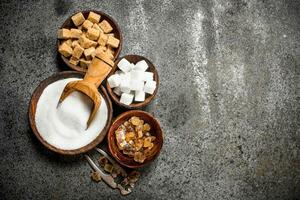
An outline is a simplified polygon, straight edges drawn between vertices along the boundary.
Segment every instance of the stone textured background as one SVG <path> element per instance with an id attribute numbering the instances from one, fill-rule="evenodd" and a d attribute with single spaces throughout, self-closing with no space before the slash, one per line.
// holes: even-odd
<path id="1" fill-rule="evenodd" d="M 216 199 L 234 199 L 253 200 L 264 199 L 281 200 L 288 199 L 293 200 L 300 199 L 300 147 L 299 115 L 300 13 L 300 1 L 251 0 L 237 1 L 232 0 L 182 1 L 159 0 L 149 1 L 144 0 L 128 1 L 113 0 L 101 1 L 15 1 L 1 0 L 0 5 L 1 20 L 0 29 L 0 90 L 0 199 Z M 155 101 L 145 109 L 155 114 L 159 120 L 165 133 L 165 142 L 160 157 L 153 163 L 142 170 L 143 174 L 133 193 L 125 198 L 109 188 L 103 183 L 96 184 L 90 181 L 89 175 L 90 169 L 83 158 L 65 158 L 48 151 L 35 139 L 28 123 L 28 106 L 31 95 L 39 82 L 57 72 L 69 69 L 57 58 L 56 41 L 56 31 L 66 18 L 77 11 L 88 9 L 102 10 L 117 20 L 123 32 L 124 40 L 124 47 L 121 55 L 130 54 L 138 54 L 146 56 L 158 67 L 161 83 Z"/>

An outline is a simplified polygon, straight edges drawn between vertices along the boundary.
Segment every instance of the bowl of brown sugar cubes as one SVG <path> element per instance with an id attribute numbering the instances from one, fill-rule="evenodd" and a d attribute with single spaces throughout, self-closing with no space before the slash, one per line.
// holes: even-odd
<path id="1" fill-rule="evenodd" d="M 146 58 L 142 56 L 136 55 L 126 55 L 126 56 L 119 58 L 116 62 L 107 79 L 106 86 L 108 92 L 114 102 L 121 107 L 128 109 L 135 109 L 143 107 L 149 104 L 154 98 L 158 90 L 159 80 L 157 71 L 152 63 Z"/>
<path id="2" fill-rule="evenodd" d="M 120 53 L 122 46 L 122 38 L 120 29 L 115 20 L 108 15 L 104 13 L 99 11 L 90 10 L 86 11 L 79 12 L 73 15 L 66 20 L 58 31 L 57 33 L 58 43 L 58 51 L 61 55 L 62 60 L 72 69 L 82 72 L 86 72 L 91 61 L 94 57 L 103 52 L 113 61 L 117 58 Z"/>

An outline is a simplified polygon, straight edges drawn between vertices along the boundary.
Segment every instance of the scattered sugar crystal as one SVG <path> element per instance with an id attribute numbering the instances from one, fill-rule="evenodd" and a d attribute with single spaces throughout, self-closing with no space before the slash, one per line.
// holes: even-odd
<path id="1" fill-rule="evenodd" d="M 122 103 L 126 105 L 130 105 L 132 103 L 134 95 L 132 94 L 123 93 L 121 96 L 120 101 Z"/>
<path id="2" fill-rule="evenodd" d="M 135 70 L 146 71 L 148 69 L 148 65 L 145 60 L 142 60 L 136 63 L 134 68 Z"/>
<path id="3" fill-rule="evenodd" d="M 149 94 L 153 94 L 156 88 L 156 81 L 147 81 L 144 87 L 144 92 L 145 92 Z"/>
<path id="4" fill-rule="evenodd" d="M 145 92 L 143 91 L 135 91 L 135 101 L 139 102 L 143 102 L 145 99 Z"/>
<path id="5" fill-rule="evenodd" d="M 125 71 L 125 73 L 130 71 L 131 69 L 131 63 L 129 62 L 124 58 L 121 60 L 120 61 L 117 66 L 120 68 L 118 69 L 121 69 L 124 73 Z"/>
<path id="6" fill-rule="evenodd" d="M 107 79 L 107 80 L 111 88 L 118 87 L 120 85 L 121 81 L 120 75 L 116 74 L 114 74 Z"/>

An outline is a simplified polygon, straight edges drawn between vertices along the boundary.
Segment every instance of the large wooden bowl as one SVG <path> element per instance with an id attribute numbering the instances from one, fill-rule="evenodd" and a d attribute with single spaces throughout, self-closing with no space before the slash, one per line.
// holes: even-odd
<path id="1" fill-rule="evenodd" d="M 117 59 L 119 55 L 122 48 L 123 40 L 122 36 L 121 31 L 118 25 L 114 19 L 105 13 L 100 11 L 92 10 L 88 10 L 84 11 L 81 11 L 83 14 L 86 20 L 90 12 L 94 12 L 100 15 L 101 16 L 100 21 L 105 20 L 109 22 L 113 29 L 112 33 L 114 33 L 116 38 L 120 40 L 119 46 L 115 51 L 114 55 L 114 59 Z M 62 55 L 61 56 L 61 57 L 64 63 L 65 63 L 72 69 L 81 72 L 85 72 L 88 70 L 86 69 L 81 67 L 70 63 L 68 58 L 67 58 Z M 67 18 L 67 19 L 62 25 L 60 28 L 65 28 L 69 29 L 72 28 L 76 28 L 71 18 L 74 15 L 80 11 L 78 11 L 71 16 Z M 58 49 L 61 41 L 63 41 L 58 39 L 57 46 Z"/>
<path id="2" fill-rule="evenodd" d="M 106 88 L 108 93 L 112 99 L 118 106 L 128 109 L 138 109 L 144 107 L 150 103 L 154 98 L 158 90 L 159 84 L 159 80 L 158 73 L 154 65 L 146 58 L 142 56 L 138 55 L 127 55 L 118 59 L 115 63 L 110 73 L 107 78 L 115 73 L 118 69 L 118 67 L 117 66 L 121 59 L 125 58 L 127 60 L 131 63 L 137 64 L 136 63 L 142 60 L 145 60 L 149 67 L 146 71 L 152 72 L 154 75 L 154 81 L 156 81 L 156 88 L 153 94 L 152 95 L 148 94 L 146 94 L 145 100 L 142 102 L 134 102 L 129 105 L 126 105 L 120 102 L 120 96 L 116 95 L 113 91 L 111 87 L 109 85 L 108 81 L 106 81 Z"/>
<path id="3" fill-rule="evenodd" d="M 111 154 L 120 164 L 129 168 L 139 168 L 144 166 L 148 164 L 152 161 L 158 156 L 163 145 L 163 133 L 159 123 L 152 115 L 144 111 L 136 110 L 133 110 L 123 113 L 117 117 L 111 126 L 108 133 L 107 137 L 108 143 L 108 147 Z M 157 138 L 154 141 L 154 146 L 152 149 L 150 154 L 143 163 L 141 163 L 135 162 L 133 158 L 126 155 L 121 152 L 118 147 L 116 141 L 117 143 L 115 136 L 115 132 L 119 126 L 125 122 L 125 121 L 130 119 L 133 115 L 139 117 L 145 121 L 145 123 L 148 123 L 151 127 L 150 133 Z"/>
<path id="4" fill-rule="evenodd" d="M 54 82 L 62 79 L 71 78 L 83 78 L 84 74 L 85 73 L 80 72 L 70 71 L 64 71 L 66 72 L 61 72 L 57 74 L 53 75 L 46 79 L 41 82 L 32 95 L 30 102 L 29 109 L 29 121 L 34 134 L 43 145 L 50 150 L 51 150 L 60 154 L 67 155 L 74 155 L 83 153 L 88 151 L 92 149 L 97 146 L 100 142 L 102 142 L 105 137 L 108 130 L 111 124 L 112 118 L 113 113 L 112 104 L 106 91 L 104 87 L 101 84 L 99 91 L 105 100 L 106 103 L 108 108 L 108 116 L 106 124 L 102 131 L 99 134 L 92 142 L 85 146 L 77 149 L 71 150 L 66 150 L 57 148 L 51 145 L 46 141 L 44 140 L 37 129 L 35 120 L 35 116 L 37 104 L 40 97 L 44 89 L 50 84 Z"/>

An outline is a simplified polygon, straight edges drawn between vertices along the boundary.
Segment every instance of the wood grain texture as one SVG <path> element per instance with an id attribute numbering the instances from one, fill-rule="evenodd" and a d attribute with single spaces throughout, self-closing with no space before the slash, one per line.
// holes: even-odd
<path id="1" fill-rule="evenodd" d="M 114 55 L 114 57 L 115 61 L 118 57 L 121 51 L 123 42 L 123 39 L 121 31 L 118 25 L 114 19 L 107 14 L 103 12 L 94 10 L 87 10 L 83 11 L 82 12 L 86 20 L 90 12 L 94 12 L 100 15 L 101 15 L 100 21 L 105 20 L 106 20 L 109 22 L 113 29 L 112 33 L 114 33 L 116 38 L 119 39 L 119 47 L 115 50 Z M 76 71 L 82 72 L 86 72 L 88 70 L 79 66 L 71 64 L 68 59 L 62 55 L 61 56 L 63 62 L 67 64 L 67 66 Z M 81 11 L 78 11 L 67 18 L 60 28 L 69 28 L 67 29 L 73 28 L 77 28 L 73 23 L 71 17 Z M 57 49 L 59 48 L 60 42 L 62 40 L 57 39 Z"/>
<path id="2" fill-rule="evenodd" d="M 108 146 L 110 153 L 120 164 L 129 168 L 139 168 L 144 166 L 148 164 L 156 158 L 159 154 L 163 145 L 164 135 L 159 123 L 151 114 L 144 111 L 136 110 L 132 110 L 123 113 L 118 116 L 114 121 L 111 126 L 108 132 L 107 138 Z M 150 154 L 143 163 L 141 163 L 135 162 L 133 158 L 126 155 L 122 153 L 119 149 L 117 145 L 115 136 L 115 132 L 120 125 L 131 118 L 132 116 L 136 116 L 139 117 L 145 121 L 145 123 L 148 123 L 151 127 L 150 133 L 157 138 L 154 142 L 154 146 L 151 150 Z"/>
<path id="3" fill-rule="evenodd" d="M 35 121 L 35 116 L 37 104 L 40 97 L 44 89 L 50 84 L 54 82 L 62 79 L 71 78 L 83 78 L 84 74 L 84 73 L 80 72 L 68 71 L 64 71 L 66 72 L 61 72 L 57 74 L 55 74 L 44 80 L 43 80 L 35 90 L 31 97 L 31 98 L 29 106 L 29 113 L 28 111 L 30 125 L 33 131 L 33 132 L 40 142 L 48 149 L 60 154 L 67 155 L 74 155 L 83 153 L 88 151 L 92 149 L 96 146 L 101 142 L 103 141 L 111 124 L 112 118 L 113 113 L 112 104 L 108 95 L 104 87 L 100 86 L 99 92 L 100 92 L 104 99 L 107 105 L 108 109 L 108 116 L 106 124 L 102 131 L 99 134 L 92 142 L 85 146 L 84 147 L 73 150 L 65 150 L 57 148 L 51 145 L 46 141 L 42 138 L 38 130 L 37 129 Z"/>
<path id="4" fill-rule="evenodd" d="M 138 109 L 144 107 L 150 103 L 154 98 L 158 90 L 159 86 L 159 78 L 158 73 L 153 63 L 146 58 L 142 56 L 138 55 L 126 55 L 124 56 L 119 58 L 116 62 L 107 78 L 108 78 L 115 73 L 115 72 L 118 68 L 117 66 L 120 60 L 124 58 L 130 62 L 135 64 L 140 61 L 144 59 L 147 63 L 149 67 L 147 70 L 148 71 L 153 73 L 154 75 L 154 81 L 156 81 L 156 88 L 153 94 L 152 95 L 148 94 L 146 94 L 145 100 L 142 102 L 134 102 L 129 105 L 126 105 L 120 102 L 120 97 L 115 94 L 107 81 L 106 82 L 106 87 L 107 91 L 111 98 L 118 106 L 128 109 Z"/>

